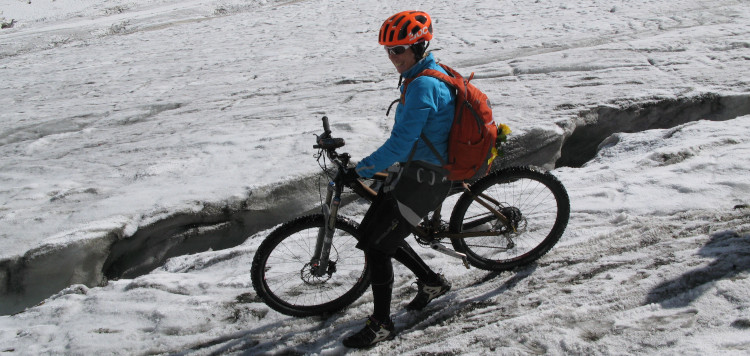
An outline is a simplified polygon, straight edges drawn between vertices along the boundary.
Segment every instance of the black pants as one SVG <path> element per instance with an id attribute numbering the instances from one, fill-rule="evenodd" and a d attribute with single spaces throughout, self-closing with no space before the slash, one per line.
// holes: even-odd
<path id="1" fill-rule="evenodd" d="M 393 273 L 392 258 L 394 258 L 412 271 L 422 282 L 433 283 L 437 281 L 438 277 L 417 254 L 404 239 L 411 233 L 411 225 L 400 213 L 395 199 L 392 194 L 386 193 L 381 190 L 366 214 L 359 228 L 361 239 L 356 247 L 364 250 L 371 269 L 371 278 L 374 303 L 373 317 L 382 322 L 390 317 L 390 309 L 393 281 Z"/>

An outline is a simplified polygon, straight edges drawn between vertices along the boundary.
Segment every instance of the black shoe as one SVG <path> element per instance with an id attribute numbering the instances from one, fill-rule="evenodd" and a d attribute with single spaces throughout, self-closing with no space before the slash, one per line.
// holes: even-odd
<path id="1" fill-rule="evenodd" d="M 350 348 L 368 348 L 373 346 L 377 343 L 384 340 L 392 340 L 395 336 L 394 325 L 390 318 L 384 322 L 381 323 L 371 316 L 370 316 L 366 322 L 365 327 L 358 332 L 350 336 L 343 340 L 343 345 Z"/>
<path id="2" fill-rule="evenodd" d="M 434 284 L 427 284 L 417 280 L 418 292 L 416 296 L 406 307 L 407 310 L 421 310 L 432 300 L 447 293 L 451 289 L 451 285 L 442 275 L 438 275 L 439 281 Z"/>

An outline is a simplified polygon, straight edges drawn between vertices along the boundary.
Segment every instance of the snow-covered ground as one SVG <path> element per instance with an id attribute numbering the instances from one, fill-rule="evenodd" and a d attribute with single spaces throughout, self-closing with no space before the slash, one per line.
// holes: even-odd
<path id="1" fill-rule="evenodd" d="M 0 317 L 0 354 L 266 353 L 331 354 L 346 352 L 339 340 L 357 327 L 372 309 L 369 292 L 344 312 L 326 319 L 285 317 L 258 302 L 249 280 L 250 259 L 267 230 L 233 248 L 172 258 L 161 268 L 140 277 L 105 281 L 101 269 L 110 247 L 154 223 L 181 214 L 198 214 L 210 206 L 264 211 L 284 204 L 272 188 L 316 174 L 311 142 L 325 113 L 355 159 L 368 153 L 386 138 L 392 119 L 383 114 L 396 93 L 397 76 L 375 39 L 382 19 L 404 7 L 399 1 L 146 1 L 0 0 L 0 22 L 14 25 L 0 31 L 0 268 L 0 295 L 24 294 L 10 287 L 45 290 L 45 285 L 73 285 L 21 313 Z M 394 310 L 399 337 L 368 352 L 386 354 L 747 354 L 750 350 L 750 207 L 750 99 L 750 5 L 745 1 L 545 1 L 435 1 L 412 4 L 435 17 L 436 39 L 431 47 L 440 60 L 465 73 L 476 72 L 476 82 L 494 102 L 497 120 L 511 125 L 515 141 L 557 147 L 587 126 L 591 132 L 641 131 L 611 135 L 584 167 L 554 169 L 571 196 L 572 218 L 560 243 L 536 265 L 500 274 L 464 269 L 458 261 L 421 248 L 422 256 L 454 282 L 454 289 L 422 313 L 407 313 L 400 309 L 414 294 L 413 277 L 404 269 L 397 270 Z M 605 108 L 645 120 L 638 110 L 666 103 L 662 114 L 637 129 L 590 113 Z M 681 107 L 720 121 L 698 121 L 664 130 L 657 122 L 690 116 Z M 315 205 L 317 191 L 297 203 L 290 216 Z M 345 209 L 356 221 L 367 206 L 356 202 Z M 79 284 L 100 279 L 102 286 Z"/>

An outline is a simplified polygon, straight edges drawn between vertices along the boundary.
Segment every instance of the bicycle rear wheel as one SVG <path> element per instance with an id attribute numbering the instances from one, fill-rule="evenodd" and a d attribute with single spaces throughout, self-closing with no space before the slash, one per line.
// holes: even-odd
<path id="1" fill-rule="evenodd" d="M 336 230 L 333 237 L 328 269 L 322 277 L 313 276 L 311 262 L 319 230 L 325 223 L 323 215 L 318 214 L 302 217 L 286 223 L 275 230 L 261 243 L 254 257 L 251 272 L 252 283 L 257 294 L 273 309 L 283 314 L 302 317 L 332 313 L 347 307 L 364 293 L 370 284 L 369 268 L 363 251 L 355 248 L 357 232 L 356 224 L 340 217 L 336 220 Z"/>
<path id="2" fill-rule="evenodd" d="M 457 251 L 465 253 L 470 264 L 478 268 L 497 271 L 507 270 L 533 262 L 549 251 L 559 240 L 567 225 L 570 212 L 569 197 L 562 183 L 551 174 L 528 167 L 512 167 L 493 172 L 478 181 L 470 187 L 473 194 L 477 195 L 512 221 L 510 227 L 499 220 L 489 209 L 477 202 L 468 191 L 460 197 L 451 214 L 450 230 L 455 233 L 468 232 L 478 232 L 483 236 L 451 239 L 452 244 Z"/>

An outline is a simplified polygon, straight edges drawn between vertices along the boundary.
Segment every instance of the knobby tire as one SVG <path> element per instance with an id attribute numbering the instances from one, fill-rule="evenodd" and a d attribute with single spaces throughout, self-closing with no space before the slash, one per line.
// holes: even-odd
<path id="1" fill-rule="evenodd" d="M 568 223 L 570 211 L 569 197 L 564 187 L 558 179 L 549 173 L 529 167 L 512 167 L 493 172 L 474 183 L 470 188 L 473 194 L 486 194 L 501 204 L 495 209 L 513 208 L 520 212 L 523 218 L 516 231 L 505 231 L 503 235 L 460 238 L 450 239 L 455 250 L 466 254 L 470 264 L 481 269 L 496 271 L 502 271 L 529 264 L 543 256 L 558 242 Z M 489 211 L 473 199 L 471 194 L 465 192 L 457 202 L 451 215 L 450 226 L 451 232 L 458 233 L 466 231 L 486 231 L 491 232 L 505 229 Z"/>
<path id="2" fill-rule="evenodd" d="M 273 309 L 286 315 L 302 317 L 329 314 L 340 310 L 350 305 L 366 291 L 370 283 L 369 268 L 363 252 L 355 247 L 357 240 L 357 224 L 339 216 L 337 220 L 330 260 L 335 263 L 331 273 L 320 277 L 314 277 L 309 272 L 311 268 L 309 264 L 314 250 L 319 228 L 324 227 L 324 217 L 320 214 L 298 218 L 283 224 L 271 233 L 260 245 L 254 257 L 251 272 L 252 283 L 257 294 Z"/>

